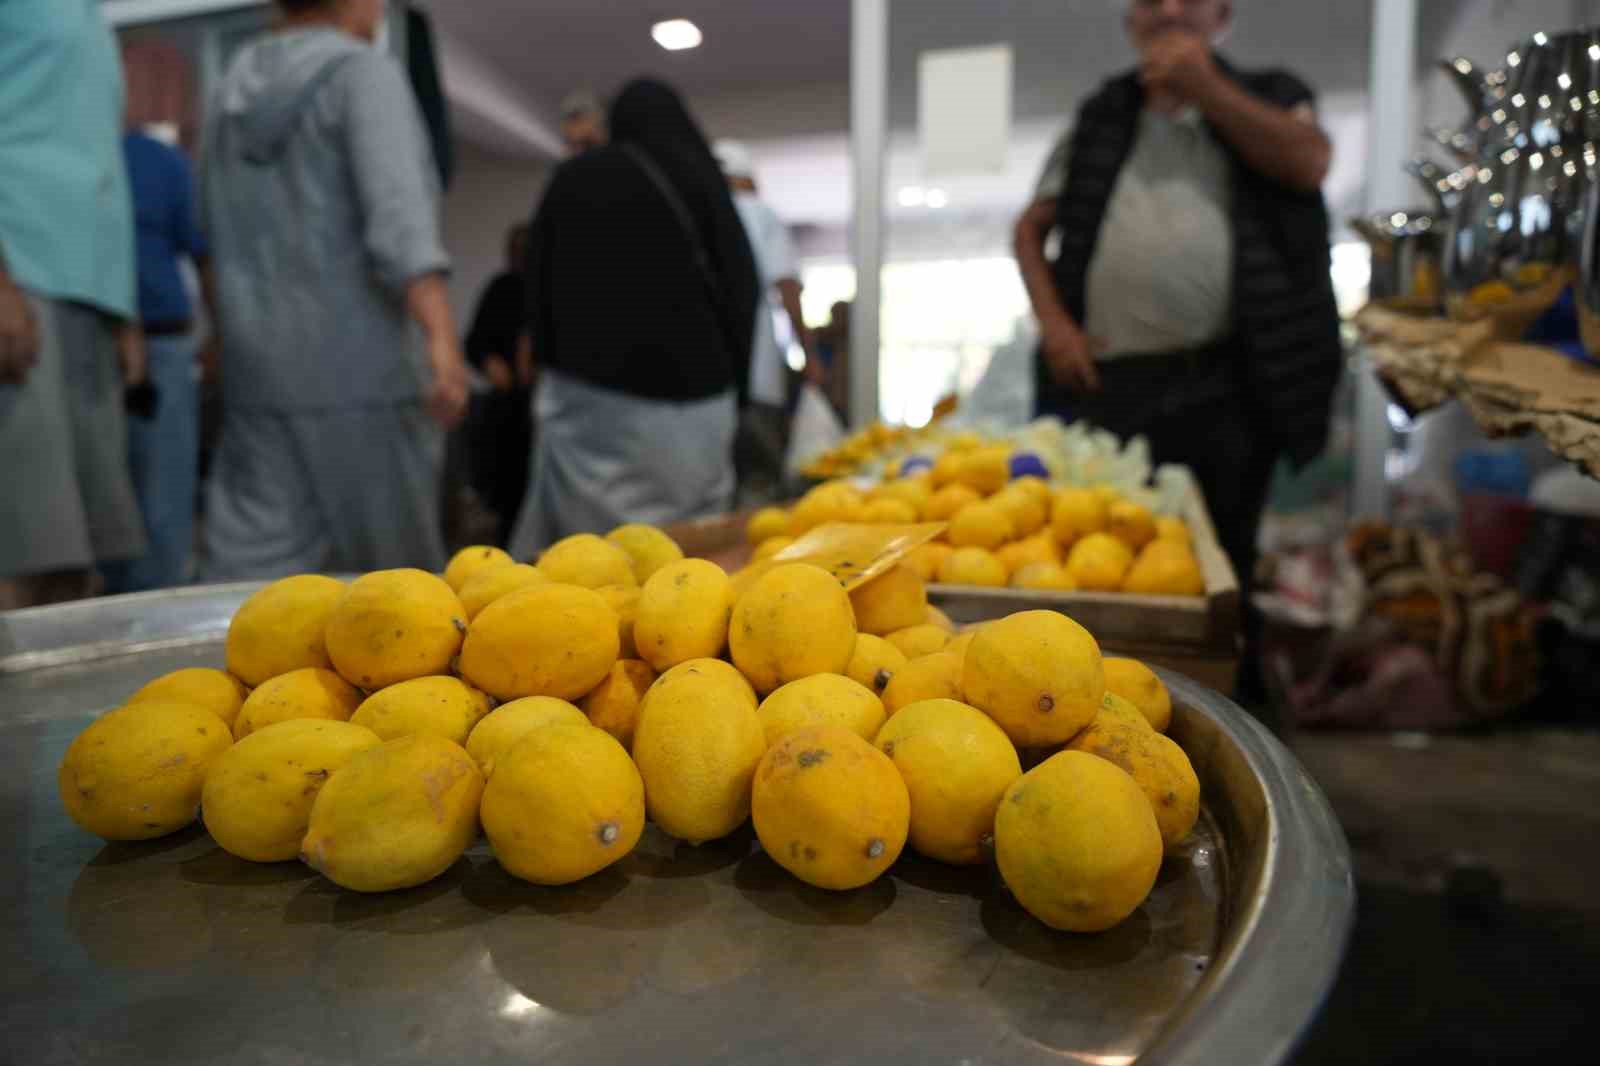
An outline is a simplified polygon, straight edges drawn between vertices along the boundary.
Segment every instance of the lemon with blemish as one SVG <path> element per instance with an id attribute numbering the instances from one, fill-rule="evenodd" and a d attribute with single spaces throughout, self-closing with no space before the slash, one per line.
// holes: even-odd
<path id="1" fill-rule="evenodd" d="M 439 576 L 420 570 L 403 568 L 371 572 L 353 581 L 327 619 L 326 634 L 327 651 L 335 670 L 350 683 L 370 692 L 415 677 L 448 673 L 466 630 L 465 610 L 453 589 Z"/>
<path id="2" fill-rule="evenodd" d="M 442 576 L 447 584 L 459 594 L 466 584 L 476 577 L 496 568 L 513 565 L 515 561 L 507 552 L 497 547 L 486 545 L 475 545 L 460 549 L 450 559 Z"/>
<path id="3" fill-rule="evenodd" d="M 989 714 L 1018 747 L 1038 747 L 1066 743 L 1095 717 L 1106 689 L 1100 650 L 1094 638 L 1078 623 L 1057 612 L 1038 610 L 1017 613 L 985 625 L 975 636 L 964 659 L 960 683 L 967 702 Z"/>

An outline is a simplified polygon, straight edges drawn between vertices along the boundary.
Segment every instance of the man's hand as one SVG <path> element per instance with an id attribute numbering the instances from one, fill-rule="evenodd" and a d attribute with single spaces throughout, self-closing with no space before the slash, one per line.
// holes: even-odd
<path id="1" fill-rule="evenodd" d="M 1199 101 L 1215 83 L 1219 75 L 1209 43 L 1198 35 L 1181 31 L 1171 31 L 1153 41 L 1141 59 L 1140 73 L 1146 92 L 1154 96 L 1167 96 L 1189 103 Z"/>
<path id="2" fill-rule="evenodd" d="M 427 395 L 427 403 L 430 416 L 446 431 L 456 427 L 464 418 L 468 404 L 468 379 L 464 362 L 459 347 L 453 337 L 445 336 L 430 342 L 430 360 L 433 376 Z"/>
<path id="3" fill-rule="evenodd" d="M 217 379 L 220 366 L 220 337 L 213 331 L 198 348 L 196 359 L 203 381 L 210 382 Z"/>
<path id="4" fill-rule="evenodd" d="M 1098 391 L 1100 383 L 1095 363 L 1096 356 L 1105 350 L 1104 342 L 1088 336 L 1068 319 L 1060 318 L 1041 323 L 1041 350 L 1052 377 L 1057 383 L 1075 390 L 1089 392 Z"/>
<path id="5" fill-rule="evenodd" d="M 0 271 L 0 384 L 22 384 L 37 361 L 39 340 L 37 326 L 32 309 L 24 293 L 6 274 Z"/>
<path id="6" fill-rule="evenodd" d="M 495 390 L 501 392 L 506 392 L 511 390 L 514 384 L 512 367 L 502 356 L 490 354 L 485 358 L 483 368 L 484 374 Z"/>
<path id="7" fill-rule="evenodd" d="M 144 383 L 147 378 L 147 356 L 143 331 L 137 321 L 123 320 L 116 327 L 116 347 L 119 366 L 124 386 L 129 387 Z"/>

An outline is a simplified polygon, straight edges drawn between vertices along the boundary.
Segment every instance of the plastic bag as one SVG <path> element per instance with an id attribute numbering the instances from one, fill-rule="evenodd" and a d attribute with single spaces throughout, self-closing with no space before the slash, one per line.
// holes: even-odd
<path id="1" fill-rule="evenodd" d="M 969 421 L 988 421 L 1007 428 L 1019 427 L 1027 423 L 1033 414 L 1034 400 L 1034 354 L 1038 345 L 1037 332 L 1030 317 L 1024 316 L 1017 323 L 1011 338 L 993 351 L 991 359 L 984 373 L 961 407 L 963 414 Z"/>
<path id="2" fill-rule="evenodd" d="M 799 477 L 804 467 L 814 458 L 837 445 L 845 437 L 845 428 L 822 392 L 814 384 L 806 383 L 801 389 L 791 428 L 790 439 L 785 458 L 785 472 L 792 477 Z"/>

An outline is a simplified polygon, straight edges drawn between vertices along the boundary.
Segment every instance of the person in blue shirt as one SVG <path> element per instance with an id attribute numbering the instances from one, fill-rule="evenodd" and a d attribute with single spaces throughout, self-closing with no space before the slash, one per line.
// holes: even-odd
<path id="1" fill-rule="evenodd" d="M 192 305 L 180 266 L 185 257 L 199 268 L 203 292 L 209 294 L 207 248 L 199 229 L 192 171 L 182 151 L 140 130 L 131 130 L 122 141 L 132 194 L 136 237 L 138 308 L 144 334 L 149 381 L 155 386 L 155 409 L 129 419 L 128 452 L 134 487 L 143 514 L 149 549 L 142 557 L 101 567 L 110 592 L 127 592 L 161 588 L 184 583 L 193 536 L 199 443 L 199 395 Z"/>
<path id="2" fill-rule="evenodd" d="M 124 109 L 121 70 L 114 39 L 95 0 L 5 0 L 0 3 L 0 409 L 0 469 L 5 471 L 5 490 L 0 495 L 0 609 L 87 595 L 94 564 L 141 555 L 145 548 L 143 525 L 128 472 L 123 390 L 144 380 L 142 338 L 133 324 L 136 308 L 132 213 L 120 142 Z"/>

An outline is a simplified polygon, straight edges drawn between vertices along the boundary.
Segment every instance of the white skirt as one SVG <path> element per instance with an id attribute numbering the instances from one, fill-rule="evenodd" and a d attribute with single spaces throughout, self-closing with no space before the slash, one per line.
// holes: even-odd
<path id="1" fill-rule="evenodd" d="M 513 556 L 529 560 L 558 538 L 581 532 L 604 534 L 619 525 L 632 522 L 661 525 L 720 511 L 730 506 L 735 487 L 732 447 L 737 427 L 737 405 L 733 391 L 697 401 L 676 402 L 647 399 L 588 384 L 572 376 L 542 370 L 533 402 L 537 431 L 529 488 L 509 543 Z"/>

